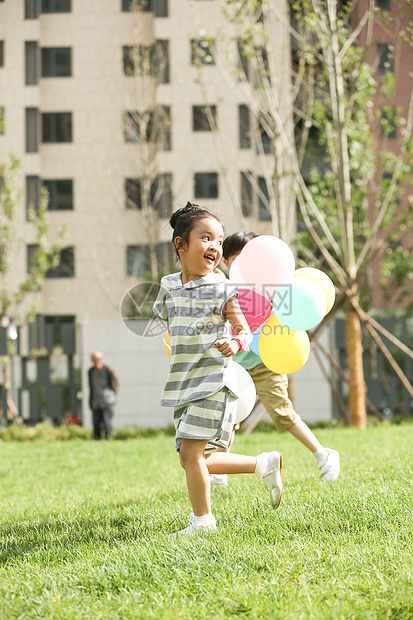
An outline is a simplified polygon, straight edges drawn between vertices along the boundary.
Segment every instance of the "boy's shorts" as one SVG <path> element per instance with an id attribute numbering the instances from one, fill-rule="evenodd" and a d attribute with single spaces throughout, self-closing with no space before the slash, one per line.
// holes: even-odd
<path id="1" fill-rule="evenodd" d="M 294 409 L 291 401 L 288 395 L 288 379 L 287 375 L 279 375 L 271 371 L 263 364 L 262 363 L 248 371 L 254 382 L 258 397 L 273 421 L 276 428 L 279 432 L 287 431 L 298 422 L 302 419 Z"/>
<path id="2" fill-rule="evenodd" d="M 214 394 L 204 399 L 196 400 L 174 408 L 174 422 L 176 431 L 175 440 L 176 451 L 179 453 L 183 438 L 193 439 L 209 440 L 205 450 L 227 449 L 235 422 L 237 399 L 229 389 L 224 387 Z"/>

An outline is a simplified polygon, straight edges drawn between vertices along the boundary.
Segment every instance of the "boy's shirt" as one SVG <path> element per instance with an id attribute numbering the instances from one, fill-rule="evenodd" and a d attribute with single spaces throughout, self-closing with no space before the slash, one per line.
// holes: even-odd
<path id="1" fill-rule="evenodd" d="M 257 366 L 262 363 L 261 357 L 252 351 L 246 352 L 240 351 L 233 356 L 233 360 L 241 365 L 244 369 L 249 370 Z"/>

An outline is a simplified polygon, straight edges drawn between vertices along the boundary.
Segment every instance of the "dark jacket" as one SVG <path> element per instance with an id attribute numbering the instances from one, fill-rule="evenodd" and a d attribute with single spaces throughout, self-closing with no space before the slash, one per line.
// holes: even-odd
<path id="1" fill-rule="evenodd" d="M 118 380 L 116 375 L 113 369 L 109 366 L 103 365 L 103 369 L 105 367 L 108 373 L 109 386 L 117 395 L 118 389 Z M 89 389 L 89 405 L 92 410 L 93 395 L 94 397 L 93 391 L 92 372 L 96 369 L 93 365 L 88 371 Z"/>

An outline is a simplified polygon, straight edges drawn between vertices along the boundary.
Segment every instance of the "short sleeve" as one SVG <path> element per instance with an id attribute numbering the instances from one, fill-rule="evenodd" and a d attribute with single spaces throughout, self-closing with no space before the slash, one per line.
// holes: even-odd
<path id="1" fill-rule="evenodd" d="M 165 285 L 164 278 L 162 278 L 160 285 L 160 289 L 156 299 L 153 305 L 153 311 L 156 316 L 163 320 L 168 320 L 168 312 L 166 304 L 166 296 L 168 289 Z"/>

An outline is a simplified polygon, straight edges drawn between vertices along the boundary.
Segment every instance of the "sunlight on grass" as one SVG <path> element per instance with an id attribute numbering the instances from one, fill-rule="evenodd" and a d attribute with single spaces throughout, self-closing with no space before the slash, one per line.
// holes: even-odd
<path id="1" fill-rule="evenodd" d="M 413 482 L 412 426 L 384 426 L 362 432 L 354 429 L 318 430 L 317 435 L 326 446 L 337 448 L 341 452 L 342 474 L 337 482 L 330 484 L 320 481 L 314 458 L 292 436 L 257 432 L 246 438 L 238 434 L 233 451 L 254 455 L 265 450 L 278 449 L 283 452 L 285 493 L 280 509 L 272 511 L 266 487 L 251 476 L 232 476 L 228 488 L 215 488 L 212 492 L 218 532 L 172 542 L 167 534 L 188 524 L 189 505 L 183 473 L 174 450 L 173 438 L 165 436 L 121 442 L 82 441 L 46 443 L 4 443 L 0 445 L 0 484 L 1 518 L 0 618 L 97 619 L 163 618 L 167 619 L 224 618 L 336 619 L 341 618 L 413 618 L 413 507 L 412 490 Z"/>

